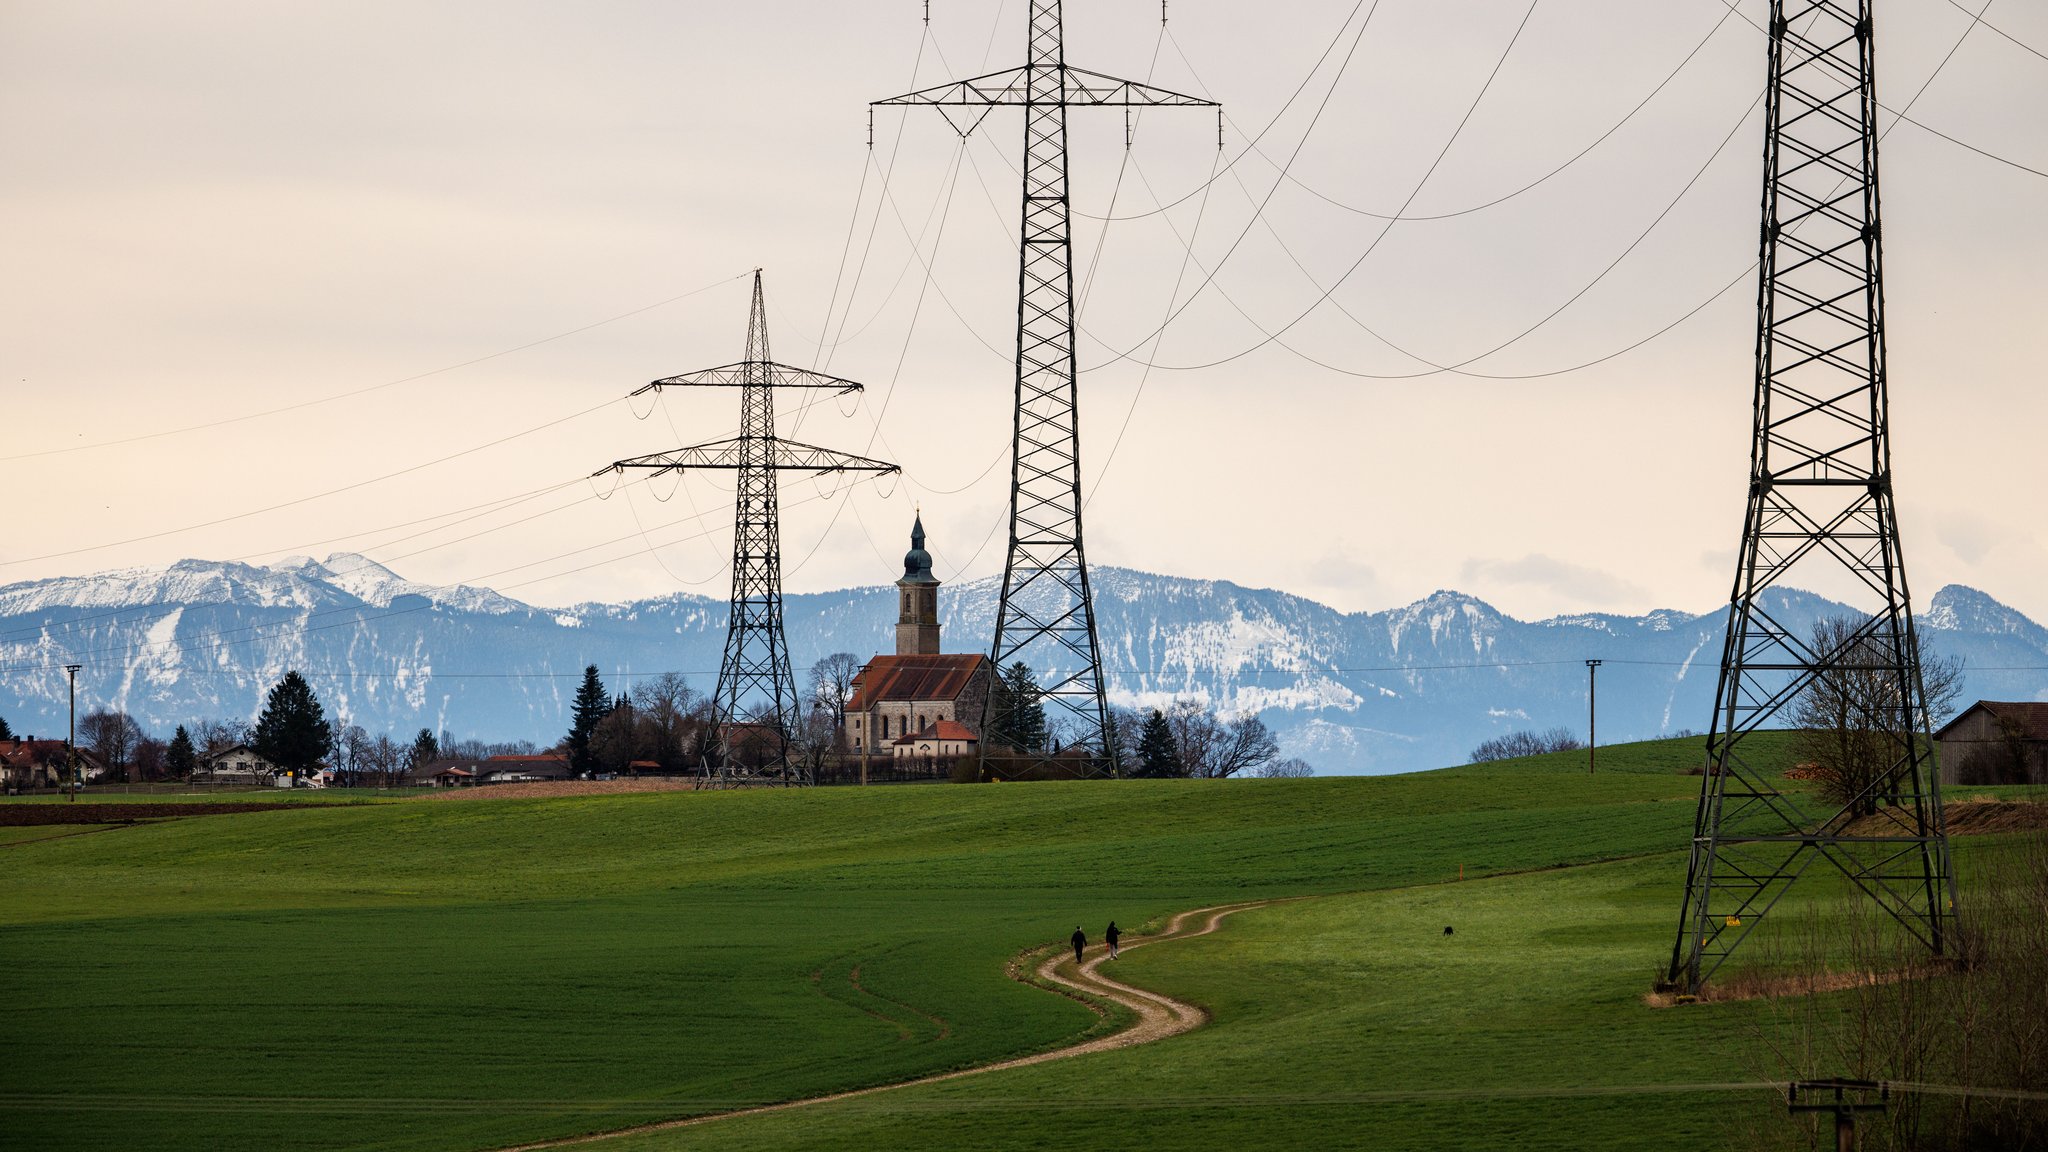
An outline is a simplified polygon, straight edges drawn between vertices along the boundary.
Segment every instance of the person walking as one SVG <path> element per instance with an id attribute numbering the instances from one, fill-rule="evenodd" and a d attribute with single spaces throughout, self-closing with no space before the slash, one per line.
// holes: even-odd
<path id="1" fill-rule="evenodd" d="M 1075 958 L 1077 964 L 1081 963 L 1086 943 L 1086 935 L 1078 924 L 1070 939 L 1074 950 Z"/>
<path id="2" fill-rule="evenodd" d="M 1120 932 L 1113 919 L 1109 923 L 1105 933 L 1105 939 L 1108 947 L 1109 959 L 1117 959 L 1119 948 Z"/>

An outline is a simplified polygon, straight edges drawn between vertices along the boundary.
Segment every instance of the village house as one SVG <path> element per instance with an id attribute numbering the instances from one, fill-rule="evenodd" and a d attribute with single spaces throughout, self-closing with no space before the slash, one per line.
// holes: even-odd
<path id="1" fill-rule="evenodd" d="M 404 781 L 408 785 L 440 787 L 469 786 L 476 782 L 483 760 L 444 758 L 417 765 L 406 773 Z"/>
<path id="2" fill-rule="evenodd" d="M 268 784 L 281 777 L 283 770 L 244 742 L 201 756 L 193 775 L 194 783 L 239 784 Z"/>
<path id="3" fill-rule="evenodd" d="M 979 729 L 991 679 L 986 655 L 941 653 L 937 601 L 940 582 L 934 575 L 920 516 L 914 524 L 903 577 L 897 582 L 899 614 L 895 655 L 876 655 L 855 677 L 843 733 L 847 749 L 865 764 L 869 757 L 924 761 L 927 756 L 934 765 L 974 752 L 978 747 Z"/>
<path id="4" fill-rule="evenodd" d="M 952 720 L 939 720 L 914 733 L 898 738 L 892 745 L 893 759 L 900 764 L 906 762 L 929 765 L 949 765 L 978 749 L 978 739 L 973 731 L 960 722 Z"/>
<path id="5" fill-rule="evenodd" d="M 63 786 L 67 743 L 60 739 L 36 739 L 32 734 L 20 739 L 0 740 L 0 786 L 10 793 L 31 789 Z M 79 748 L 77 755 L 81 779 L 90 780 L 105 769 L 100 761 L 87 750 Z"/>
<path id="6" fill-rule="evenodd" d="M 408 773 L 407 783 L 423 786 L 448 787 L 569 779 L 571 775 L 566 757 L 558 753 L 495 756 L 481 759 L 445 758 L 429 762 Z"/>
<path id="7" fill-rule="evenodd" d="M 482 762 L 479 768 L 478 782 L 484 784 L 563 780 L 574 777 L 565 754 L 557 753 L 540 753 L 493 756 Z"/>
<path id="8" fill-rule="evenodd" d="M 1979 701 L 1969 706 L 1934 734 L 1944 784 L 2048 784 L 2048 702 L 2005 702 Z"/>

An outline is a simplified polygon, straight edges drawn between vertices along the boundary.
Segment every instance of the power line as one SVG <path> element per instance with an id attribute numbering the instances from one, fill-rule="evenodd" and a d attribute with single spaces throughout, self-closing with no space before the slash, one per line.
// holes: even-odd
<path id="1" fill-rule="evenodd" d="M 130 444 L 240 423 L 335 402 L 390 388 L 497 359 L 614 323 L 723 286 L 749 274 L 744 272 L 736 276 L 724 278 L 699 288 L 601 320 L 507 349 L 424 372 L 336 394 L 219 420 L 121 438 L 0 457 L 0 462 L 29 459 Z"/>
<path id="2" fill-rule="evenodd" d="M 1975 21 L 2010 42 L 2044 61 L 2048 61 L 2048 56 L 2017 38 L 2000 27 L 1984 19 L 1982 12 L 1973 13 L 1957 0 L 1947 0 L 1951 7 L 1972 16 Z"/>
<path id="3" fill-rule="evenodd" d="M 1483 211 L 1523 195 L 1570 168 L 1617 133 L 1671 83 L 1706 46 L 1734 14 L 1732 9 L 1722 13 L 1721 17 L 1668 74 L 1623 116 L 1583 148 L 1539 177 L 1511 191 L 1469 207 L 1441 213 L 1410 215 L 1399 212 L 1387 215 L 1341 201 L 1316 189 L 1288 171 L 1282 170 L 1282 177 L 1316 198 L 1345 211 L 1387 221 L 1427 222 L 1454 218 Z M 1199 86 L 1208 91 L 1175 38 L 1175 50 Z M 1246 149 L 1277 168 L 1258 147 L 1255 139 Z"/>
<path id="4" fill-rule="evenodd" d="M 357 538 L 455 516 L 459 518 L 423 531 L 366 546 L 372 552 L 511 508 L 565 488 L 586 483 L 589 477 L 580 476 L 517 495 L 430 516 L 310 542 L 305 542 L 280 548 L 268 548 L 244 553 L 226 558 L 228 563 L 243 562 L 258 557 Z M 586 503 L 591 499 L 606 500 L 611 494 L 607 493 L 589 495 L 538 514 L 495 526 L 484 531 L 394 556 L 364 557 L 375 562 L 395 562 L 499 531 Z M 126 607 L 71 618 L 62 625 L 66 632 L 73 632 L 83 623 L 154 610 L 156 605 Z M 0 631 L 0 642 L 11 636 L 44 630 L 38 625 Z M 618 482 L 613 491 L 648 482 L 646 477 Z M 822 398 L 804 401 L 799 412 L 816 403 L 823 403 Z M 696 513 L 700 521 L 702 513 Z"/>
<path id="5" fill-rule="evenodd" d="M 93 552 L 166 537 L 215 526 L 313 502 L 331 496 L 373 485 L 486 450 L 583 417 L 620 402 L 622 398 L 615 397 L 548 422 L 453 453 L 378 476 L 257 509 L 111 542 L 57 551 L 29 557 L 0 561 L 0 568 Z"/>
<path id="6" fill-rule="evenodd" d="M 1994 0 L 1989 0 L 1975 13 L 1953 0 L 1947 0 L 1951 5 L 1971 16 L 1972 22 L 1957 39 L 1938 65 L 1903 108 L 1895 110 L 1879 102 L 1878 106 L 1900 120 L 1983 157 L 2047 179 L 2047 172 L 1968 143 L 1911 117 L 1907 114 L 1936 76 L 1940 74 L 1965 39 L 1980 25 L 1987 27 L 2038 56 L 2042 55 L 1982 19 Z M 1716 0 L 1732 11 L 1755 30 L 1768 38 L 1769 32 L 1736 8 L 1735 0 Z M 1880 137 L 1889 134 L 1889 126 Z"/>

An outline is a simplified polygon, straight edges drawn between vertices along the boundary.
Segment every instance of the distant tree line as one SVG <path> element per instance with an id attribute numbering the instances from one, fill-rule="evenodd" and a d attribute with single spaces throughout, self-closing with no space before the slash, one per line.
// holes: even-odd
<path id="1" fill-rule="evenodd" d="M 1228 716 L 1193 699 L 1179 699 L 1162 709 L 1112 708 L 1112 726 L 1124 775 L 1136 778 L 1206 778 L 1311 776 L 1314 771 L 1303 760 L 1280 758 L 1278 740 L 1255 712 Z"/>
<path id="2" fill-rule="evenodd" d="M 1557 727 L 1541 733 L 1527 730 L 1513 732 L 1481 743 L 1470 754 L 1470 763 L 1481 763 L 1550 753 L 1572 751 L 1584 748 L 1586 744 L 1567 728 Z"/>
<path id="3" fill-rule="evenodd" d="M 78 718 L 76 745 L 102 767 L 95 783 L 141 783 L 191 780 L 210 758 L 244 745 L 283 771 L 304 775 L 323 767 L 332 769 L 339 785 L 390 785 L 402 782 L 416 769 L 441 758 L 484 758 L 494 755 L 536 752 L 531 741 L 493 742 L 460 739 L 422 727 L 409 741 L 369 732 L 358 724 L 333 725 L 310 684 L 297 671 L 288 671 L 270 690 L 253 722 L 239 718 L 202 718 L 176 726 L 168 739 L 147 732 L 133 716 L 121 709 L 95 709 Z M 0 739 L 12 739 L 12 730 L 0 719 Z"/>
<path id="4" fill-rule="evenodd" d="M 613 695 L 607 691 L 596 665 L 587 666 L 572 706 L 570 729 L 560 745 L 573 774 L 628 773 L 638 764 L 659 774 L 680 774 L 695 770 L 712 751 L 715 741 L 711 699 L 689 686 L 683 675 L 669 671 L 641 679 L 628 691 Z"/>

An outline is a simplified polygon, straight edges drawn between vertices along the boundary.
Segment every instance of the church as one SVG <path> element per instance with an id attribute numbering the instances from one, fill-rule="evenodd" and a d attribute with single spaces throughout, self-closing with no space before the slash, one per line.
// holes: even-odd
<path id="1" fill-rule="evenodd" d="M 990 683 L 990 663 L 984 654 L 941 654 L 938 609 L 939 581 L 933 574 L 920 514 L 913 526 L 910 551 L 904 557 L 904 574 L 897 582 L 896 654 L 874 656 L 855 678 L 846 716 L 846 747 L 865 764 L 871 758 L 942 766 L 978 750 L 982 716 Z"/>

